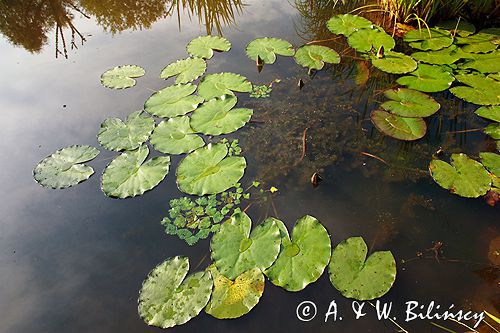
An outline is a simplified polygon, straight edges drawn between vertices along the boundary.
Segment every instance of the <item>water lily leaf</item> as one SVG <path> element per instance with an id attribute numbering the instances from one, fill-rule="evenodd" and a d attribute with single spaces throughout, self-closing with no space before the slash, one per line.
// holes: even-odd
<path id="1" fill-rule="evenodd" d="M 437 28 L 432 28 L 430 29 L 418 29 L 412 30 L 406 33 L 404 37 L 404 41 L 409 43 L 411 47 L 422 50 L 439 50 L 449 46 L 453 43 L 453 39 L 449 31 Z"/>
<path id="2" fill-rule="evenodd" d="M 194 110 L 204 101 L 203 97 L 192 95 L 197 86 L 189 83 L 184 85 L 184 84 L 169 86 L 153 94 L 146 102 L 144 107 L 145 111 L 155 116 L 168 118 L 169 117 L 174 117 L 186 114 Z"/>
<path id="3" fill-rule="evenodd" d="M 437 92 L 445 90 L 449 88 L 455 79 L 454 76 L 444 69 L 442 67 L 424 64 L 419 64 L 417 69 L 409 75 L 401 77 L 396 80 L 398 84 L 406 86 L 411 89 L 418 90 L 424 92 Z"/>
<path id="4" fill-rule="evenodd" d="M 479 116 L 496 122 L 500 122 L 500 106 L 494 106 L 486 107 L 488 106 L 484 106 L 479 108 L 474 112 Z"/>
<path id="5" fill-rule="evenodd" d="M 336 64 L 340 63 L 340 57 L 338 53 L 332 49 L 328 47 L 316 45 L 305 45 L 298 49 L 295 55 L 295 59 L 298 64 L 304 67 L 311 69 L 321 70 L 323 67 L 325 62 L 328 63 Z"/>
<path id="6" fill-rule="evenodd" d="M 209 268 L 214 280 L 214 288 L 210 301 L 205 309 L 207 313 L 218 319 L 229 319 L 241 317 L 251 311 L 258 303 L 264 291 L 265 283 L 265 279 L 263 274 L 259 268 L 252 268 L 236 277 L 234 281 L 229 279 L 223 275 L 219 273 L 215 265 L 211 265 Z"/>
<path id="7" fill-rule="evenodd" d="M 248 44 L 246 48 L 246 53 L 249 58 L 256 61 L 259 56 L 265 64 L 273 64 L 276 59 L 276 54 L 284 56 L 293 56 L 295 52 L 292 45 L 288 42 L 284 40 L 277 38 L 271 38 L 265 37 L 255 39 Z"/>
<path id="8" fill-rule="evenodd" d="M 472 55 L 471 59 L 462 64 L 460 68 L 474 69 L 482 73 L 495 73 L 500 72 L 500 49 L 490 53 L 482 54 L 476 54 Z"/>
<path id="9" fill-rule="evenodd" d="M 170 164 L 170 157 L 166 156 L 156 157 L 145 161 L 149 154 L 149 148 L 144 145 L 133 151 L 127 151 L 116 157 L 106 168 L 103 173 L 101 186 L 102 190 L 107 196 L 121 198 L 134 197 L 154 188 L 161 182 L 168 173 Z"/>
<path id="10" fill-rule="evenodd" d="M 198 87 L 198 92 L 200 96 L 204 97 L 207 101 L 211 99 L 216 97 L 221 98 L 226 95 L 234 95 L 233 91 L 240 92 L 252 92 L 252 84 L 248 81 L 246 77 L 238 74 L 226 72 L 227 73 L 223 73 L 211 74 L 203 77 Z"/>
<path id="11" fill-rule="evenodd" d="M 421 118 L 413 118 L 403 117 L 380 110 L 374 110 L 371 114 L 371 120 L 378 130 L 387 135 L 396 139 L 408 141 L 418 140 L 425 135 L 427 128 L 425 121 Z"/>
<path id="12" fill-rule="evenodd" d="M 463 58 L 467 58 L 471 56 L 469 53 L 462 51 L 462 49 L 455 45 L 451 45 L 451 46 L 435 51 L 418 52 L 412 53 L 412 57 L 418 61 L 427 63 L 431 64 L 442 65 L 450 65 Z"/>
<path id="13" fill-rule="evenodd" d="M 500 72 L 498 73 L 493 73 L 488 75 L 487 77 L 493 79 L 497 81 L 500 81 Z"/>
<path id="14" fill-rule="evenodd" d="M 166 154 L 179 154 L 188 153 L 196 149 L 204 146 L 205 144 L 204 140 L 191 129 L 189 117 L 184 116 L 169 119 L 161 122 L 156 128 L 151 136 L 150 142 L 156 150 Z"/>
<path id="15" fill-rule="evenodd" d="M 219 231 L 214 234 L 210 245 L 212 258 L 219 272 L 228 278 L 234 280 L 241 274 L 250 269 L 257 268 L 263 270 L 271 266 L 279 255 L 281 241 L 279 228 L 273 219 L 269 219 L 257 226 L 251 232 L 251 220 L 245 212 L 235 214 L 227 221 L 222 224 Z"/>
<path id="16" fill-rule="evenodd" d="M 461 153 L 459 154 L 452 154 L 450 159 L 451 165 L 443 161 L 437 159 L 430 162 L 429 169 L 430 173 L 433 179 L 442 187 L 449 190 L 453 193 L 463 197 L 474 198 L 484 195 L 490 189 L 491 179 L 481 163 L 469 158 L 467 155 Z"/>
<path id="17" fill-rule="evenodd" d="M 457 80 L 467 85 L 468 86 L 459 86 L 450 88 L 450 91 L 457 97 L 478 105 L 496 105 L 500 104 L 500 94 L 498 93 L 500 90 L 500 82 L 480 74 L 460 74 L 455 76 Z"/>
<path id="18" fill-rule="evenodd" d="M 336 15 L 329 19 L 327 23 L 327 27 L 331 32 L 335 34 L 340 34 L 349 37 L 352 33 L 361 29 L 365 29 L 372 28 L 373 24 L 372 22 L 360 16 L 349 14 L 339 14 L 341 15 Z"/>
<path id="19" fill-rule="evenodd" d="M 207 146 L 196 150 L 184 158 L 179 164 L 177 171 L 177 184 L 180 190 L 186 193 L 196 195 L 217 194 L 235 186 L 242 177 L 246 167 L 246 161 L 244 157 L 238 156 L 228 156 L 228 147 L 224 144 L 210 144 Z"/>
<path id="20" fill-rule="evenodd" d="M 149 325 L 164 328 L 168 328 L 183 324 L 187 322 L 198 315 L 208 302 L 212 293 L 213 283 L 210 272 L 206 271 L 194 273 L 185 278 L 189 270 L 189 258 L 178 256 L 167 260 L 160 264 L 151 271 L 143 283 L 139 296 L 139 300 L 138 311 L 141 318 Z"/>
<path id="21" fill-rule="evenodd" d="M 338 244 L 333 251 L 329 267 L 330 280 L 333 286 L 345 297 L 360 300 L 372 300 L 383 296 L 391 289 L 396 277 L 396 265 L 394 257 L 390 251 L 383 251 L 375 252 L 367 258 L 368 249 L 366 244 L 362 237 L 352 237 Z"/>
<path id="22" fill-rule="evenodd" d="M 277 224 L 281 232 L 282 244 L 280 253 L 274 264 L 265 271 L 265 273 L 273 284 L 282 287 L 288 291 L 299 291 L 303 289 L 308 285 L 316 281 L 322 274 L 329 262 L 331 253 L 331 244 L 329 234 L 323 225 L 314 217 L 308 215 L 299 219 L 294 226 L 291 240 L 286 227 L 282 221 L 273 219 Z"/>
<path id="23" fill-rule="evenodd" d="M 481 163 L 492 173 L 498 177 L 500 177 L 500 155 L 495 153 L 487 152 L 483 152 L 479 153 L 481 159 Z"/>
<path id="24" fill-rule="evenodd" d="M 461 19 L 449 20 L 442 22 L 441 22 L 436 26 L 439 28 L 449 30 L 453 35 L 457 35 L 463 37 L 469 36 L 475 32 L 475 26 L 472 24 L 460 18 Z"/>
<path id="25" fill-rule="evenodd" d="M 364 29 L 353 32 L 348 38 L 349 45 L 358 51 L 366 53 L 372 50 L 377 50 L 383 45 L 385 52 L 389 51 L 395 47 L 395 40 L 389 35 L 381 28 L 376 29 Z"/>
<path id="26" fill-rule="evenodd" d="M 128 150 L 134 150 L 147 141 L 155 126 L 155 122 L 151 117 L 147 116 L 141 111 L 136 111 L 128 116 L 125 124 L 121 119 L 115 118 L 108 118 L 102 123 L 97 138 L 100 144 L 107 149 L 115 151 Z"/>
<path id="27" fill-rule="evenodd" d="M 377 68 L 387 73 L 400 74 L 408 73 L 413 71 L 417 68 L 417 64 L 413 58 L 402 53 L 390 51 L 384 53 L 383 58 L 379 58 L 374 55 L 371 56 L 372 64 Z"/>
<path id="28" fill-rule="evenodd" d="M 187 47 L 187 51 L 191 56 L 196 57 L 207 59 L 211 59 L 215 50 L 221 52 L 229 51 L 231 47 L 231 43 L 225 38 L 217 36 L 200 36 L 190 41 Z"/>
<path id="29" fill-rule="evenodd" d="M 93 168 L 82 163 L 92 160 L 99 154 L 99 150 L 93 147 L 84 145 L 74 145 L 59 150 L 39 162 L 33 172 L 35 180 L 42 186 L 57 189 L 67 188 L 88 179 L 94 172 Z"/>
<path id="30" fill-rule="evenodd" d="M 484 133 L 490 136 L 494 139 L 496 140 L 500 140 L 500 123 L 494 123 L 489 125 L 484 129 Z"/>
<path id="31" fill-rule="evenodd" d="M 228 96 L 224 99 L 213 99 L 205 103 L 192 114 L 191 121 L 191 126 L 196 132 L 200 132 L 207 135 L 216 135 L 232 133 L 245 125 L 250 119 L 253 113 L 253 110 L 246 108 L 237 108 L 233 109 L 237 102 L 237 98 L 234 96 Z"/>
<path id="32" fill-rule="evenodd" d="M 123 89 L 132 87 L 136 84 L 136 80 L 134 78 L 140 77 L 145 74 L 145 70 L 139 66 L 133 65 L 124 65 L 115 67 L 107 71 L 101 75 L 101 81 L 102 85 L 108 88 L 117 89 Z"/>
<path id="33" fill-rule="evenodd" d="M 488 29 L 482 29 L 479 33 L 465 37 L 456 37 L 456 44 L 460 45 L 464 45 L 462 48 L 464 52 L 473 53 L 485 53 L 490 52 L 496 49 L 498 44 L 500 44 L 500 29 L 496 28 L 492 28 Z"/>
<path id="34" fill-rule="evenodd" d="M 171 78 L 169 77 L 177 76 L 175 83 L 178 84 L 182 84 L 191 82 L 195 80 L 205 73 L 206 69 L 206 62 L 201 58 L 196 57 L 194 58 L 188 58 L 180 60 L 170 64 L 163 69 L 160 75 L 161 78 L 166 79 Z"/>
<path id="35" fill-rule="evenodd" d="M 403 88 L 398 88 L 394 89 L 385 90 L 385 96 L 391 100 L 381 104 L 381 107 L 394 114 L 404 117 L 427 117 L 437 112 L 440 108 L 440 104 L 428 95 L 415 90 Z"/>

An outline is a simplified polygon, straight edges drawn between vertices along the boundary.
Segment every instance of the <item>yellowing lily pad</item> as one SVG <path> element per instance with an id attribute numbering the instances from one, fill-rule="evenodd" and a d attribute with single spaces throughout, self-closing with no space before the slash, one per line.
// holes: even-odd
<path id="1" fill-rule="evenodd" d="M 427 128 L 425 121 L 421 118 L 413 118 L 403 117 L 380 110 L 374 110 L 371 114 L 371 119 L 376 128 L 384 134 L 399 140 L 412 141 L 420 139 L 425 135 Z"/>

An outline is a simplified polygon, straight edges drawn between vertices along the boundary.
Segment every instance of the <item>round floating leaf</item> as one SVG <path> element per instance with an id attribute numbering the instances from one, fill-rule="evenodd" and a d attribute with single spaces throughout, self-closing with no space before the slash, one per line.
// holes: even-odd
<path id="1" fill-rule="evenodd" d="M 132 87 L 137 83 L 133 78 L 141 77 L 145 74 L 145 70 L 139 66 L 131 65 L 124 65 L 115 67 L 107 71 L 101 75 L 101 82 L 103 86 L 114 89 L 123 89 Z"/>
<path id="2" fill-rule="evenodd" d="M 117 118 L 108 118 L 102 123 L 97 138 L 100 144 L 107 149 L 115 151 L 128 150 L 133 150 L 138 148 L 142 144 L 147 141 L 155 126 L 155 122 L 152 118 L 147 116 L 141 111 L 136 111 L 128 116 L 126 123 Z"/>
<path id="3" fill-rule="evenodd" d="M 214 50 L 221 52 L 229 51 L 231 47 L 231 43 L 225 38 L 217 36 L 200 36 L 190 41 L 187 47 L 187 51 L 191 56 L 196 57 L 207 59 L 211 59 L 213 55 Z"/>
<path id="4" fill-rule="evenodd" d="M 395 42 L 393 38 L 380 28 L 375 29 L 362 29 L 354 32 L 349 36 L 348 41 L 349 45 L 358 51 L 366 53 L 372 50 L 378 50 L 382 45 L 386 52 L 394 48 L 395 46 Z"/>
<path id="5" fill-rule="evenodd" d="M 170 157 L 166 156 L 156 157 L 145 161 L 149 153 L 149 148 L 144 145 L 133 151 L 127 151 L 116 157 L 105 169 L 102 178 L 102 190 L 107 196 L 121 198 L 134 197 L 154 188 L 161 182 L 168 173 L 170 164 Z"/>
<path id="6" fill-rule="evenodd" d="M 490 53 L 484 54 L 476 54 L 472 55 L 470 60 L 467 60 L 463 65 L 462 63 L 461 68 L 474 69 L 482 73 L 495 73 L 500 72 L 500 49 Z"/>
<path id="7" fill-rule="evenodd" d="M 462 74 L 454 76 L 457 78 L 456 79 L 469 86 L 459 86 L 450 88 L 450 91 L 457 97 L 478 105 L 496 105 L 500 104 L 500 82 L 480 74 Z"/>
<path id="8" fill-rule="evenodd" d="M 438 66 L 423 64 L 419 64 L 417 69 L 409 75 L 401 77 L 396 80 L 398 84 L 406 86 L 411 89 L 418 90 L 424 92 L 436 92 L 445 90 L 449 88 L 455 79 L 453 75 L 448 72 L 444 69 Z"/>
<path id="9" fill-rule="evenodd" d="M 333 251 L 329 267 L 330 280 L 332 284 L 344 297 L 360 300 L 372 300 L 383 296 L 391 289 L 396 277 L 396 265 L 394 257 L 390 251 L 385 251 L 375 252 L 366 259 L 368 250 L 365 241 L 360 237 L 352 237 L 338 244 Z"/>
<path id="10" fill-rule="evenodd" d="M 492 106 L 488 107 L 484 106 L 479 108 L 474 112 L 479 116 L 496 122 L 500 122 L 500 106 Z"/>
<path id="11" fill-rule="evenodd" d="M 487 152 L 483 152 L 479 153 L 481 159 L 481 163 L 492 173 L 498 177 L 500 177 L 500 155 L 495 153 Z"/>
<path id="12" fill-rule="evenodd" d="M 321 70 L 323 67 L 325 62 L 327 63 L 338 64 L 340 61 L 340 57 L 338 53 L 332 49 L 328 47 L 316 45 L 305 45 L 298 49 L 295 55 L 295 59 L 298 64 L 304 67 L 311 69 Z"/>
<path id="13" fill-rule="evenodd" d="M 454 35 L 457 35 L 463 37 L 469 36 L 475 32 L 475 28 L 474 25 L 460 18 L 461 19 L 449 20 L 445 21 L 438 24 L 437 27 L 448 30 Z"/>
<path id="14" fill-rule="evenodd" d="M 248 44 L 246 48 L 246 53 L 249 58 L 256 61 L 258 57 L 266 64 L 273 64 L 276 59 L 276 54 L 284 56 L 293 56 L 295 52 L 292 45 L 288 42 L 284 40 L 276 38 L 271 38 L 265 37 L 255 39 Z"/>
<path id="15" fill-rule="evenodd" d="M 500 29 L 496 28 L 492 28 L 488 29 L 485 29 L 476 34 L 465 37 L 456 37 L 456 44 L 463 45 L 462 49 L 466 52 L 473 53 L 485 53 L 490 52 L 496 49 L 498 44 L 500 44 Z"/>
<path id="16" fill-rule="evenodd" d="M 463 52 L 461 48 L 460 48 L 455 45 L 450 46 L 436 51 L 416 52 L 412 54 L 413 58 L 421 62 L 438 65 L 450 65 L 463 58 L 467 58 L 471 56 L 469 53 Z"/>
<path id="17" fill-rule="evenodd" d="M 205 103 L 192 114 L 191 121 L 191 126 L 196 132 L 200 132 L 207 135 L 216 135 L 232 133 L 245 125 L 250 119 L 253 113 L 253 110 L 245 108 L 237 108 L 233 109 L 237 102 L 237 98 L 234 96 L 228 96 L 224 99 L 213 99 Z"/>
<path id="18" fill-rule="evenodd" d="M 224 144 L 210 144 L 207 146 L 196 150 L 184 158 L 179 164 L 177 171 L 177 184 L 180 190 L 186 193 L 194 195 L 217 194 L 235 186 L 238 181 L 242 178 L 246 167 L 246 162 L 244 157 L 236 156 L 228 156 L 228 147 Z"/>
<path id="19" fill-rule="evenodd" d="M 417 68 L 417 64 L 412 57 L 406 55 L 398 52 L 386 51 L 381 59 L 376 56 L 371 56 L 372 64 L 377 68 L 385 72 L 395 74 L 401 74 L 408 73 L 413 71 Z"/>
<path id="20" fill-rule="evenodd" d="M 218 73 L 216 74 L 211 74 L 203 77 L 198 87 L 198 92 L 200 96 L 204 97 L 207 101 L 211 99 L 216 97 L 221 98 L 225 95 L 234 95 L 233 91 L 240 92 L 252 92 L 252 85 L 247 79 L 247 78 L 241 75 L 233 73 Z"/>
<path id="21" fill-rule="evenodd" d="M 425 135 L 427 127 L 425 121 L 421 118 L 413 118 L 403 117 L 380 110 L 374 110 L 371 114 L 371 120 L 378 130 L 387 135 L 396 139 L 408 141 L 418 140 Z"/>
<path id="22" fill-rule="evenodd" d="M 206 69 L 206 62 L 201 58 L 196 57 L 194 58 L 188 58 L 180 60 L 170 64 L 163 69 L 160 75 L 161 78 L 166 79 L 177 75 L 175 82 L 176 84 L 180 84 L 192 82 L 205 73 Z"/>
<path id="23" fill-rule="evenodd" d="M 411 47 L 422 50 L 439 50 L 449 46 L 453 43 L 453 39 L 449 31 L 437 28 L 432 28 L 430 29 L 418 29 L 412 30 L 406 33 L 404 37 L 404 41 L 409 43 Z"/>
<path id="24" fill-rule="evenodd" d="M 90 146 L 73 145 L 59 150 L 39 162 L 34 170 L 34 178 L 41 186 L 57 189 L 66 188 L 77 184 L 89 178 L 95 171 L 89 166 L 82 164 L 93 159 L 99 154 L 99 150 Z"/>
<path id="25" fill-rule="evenodd" d="M 140 317 L 149 325 L 164 328 L 168 328 L 183 324 L 196 317 L 207 304 L 211 296 L 213 285 L 211 274 L 207 271 L 201 272 L 197 272 L 185 278 L 189 270 L 189 262 L 188 258 L 179 256 L 167 260 L 160 264 L 151 271 L 143 283 L 139 296 L 139 301 L 138 309 Z"/>
<path id="26" fill-rule="evenodd" d="M 166 154 L 179 154 L 188 153 L 198 148 L 202 147 L 206 144 L 203 139 L 193 131 L 189 124 L 190 120 L 186 115 L 182 117 L 170 118 L 170 119 L 163 121 L 157 126 L 152 135 L 150 141 L 156 150 Z"/>
<path id="27" fill-rule="evenodd" d="M 169 117 L 174 117 L 186 114 L 196 109 L 204 100 L 203 98 L 192 94 L 196 89 L 197 86 L 189 83 L 184 85 L 183 84 L 177 85 L 169 86 L 153 94 L 146 102 L 144 107 L 145 111 L 155 116 L 168 118 Z"/>
<path id="28" fill-rule="evenodd" d="M 345 35 L 347 37 L 351 35 L 352 33 L 361 29 L 365 29 L 372 28 L 373 24 L 372 22 L 360 16 L 349 14 L 340 14 L 334 16 L 327 21 L 327 27 L 332 33 L 337 34 Z"/>
<path id="29" fill-rule="evenodd" d="M 218 232 L 214 234 L 210 245 L 212 258 L 219 272 L 231 280 L 235 279 L 241 274 L 250 269 L 257 268 L 263 270 L 271 266 L 275 261 L 279 254 L 281 241 L 280 236 L 280 231 L 274 220 L 268 219 L 256 227 L 250 233 L 252 222 L 246 213 L 242 212 L 233 215 L 230 220 L 224 222 L 221 226 Z"/>
<path id="30" fill-rule="evenodd" d="M 500 140 L 500 123 L 489 124 L 484 130 L 484 133 L 490 136 L 494 139 L 496 140 Z"/>
<path id="31" fill-rule="evenodd" d="M 260 269 L 256 268 L 252 268 L 238 276 L 234 281 L 227 278 L 223 275 L 219 273 L 215 265 L 211 265 L 209 268 L 214 280 L 214 288 L 210 301 L 205 309 L 207 313 L 218 319 L 229 319 L 241 317 L 251 311 L 258 303 L 264 291 L 265 283 L 265 279 Z"/>
<path id="32" fill-rule="evenodd" d="M 433 114 L 439 110 L 440 104 L 431 97 L 425 94 L 416 90 L 401 88 L 385 90 L 385 96 L 392 100 L 383 103 L 381 107 L 394 114 L 404 117 L 427 117 Z"/>
<path id="33" fill-rule="evenodd" d="M 459 154 L 452 154 L 450 159 L 451 165 L 443 161 L 437 159 L 432 161 L 429 166 L 429 170 L 432 177 L 440 186 L 451 191 L 451 192 L 463 197 L 474 198 L 484 195 L 490 189 L 491 179 L 481 163 L 469 158 L 467 155 L 461 153 Z"/>
<path id="34" fill-rule="evenodd" d="M 329 262 L 331 253 L 331 244 L 329 234 L 322 224 L 314 217 L 308 215 L 299 219 L 295 225 L 292 232 L 292 238 L 291 240 L 284 222 L 274 219 L 281 231 L 282 245 L 280 253 L 274 264 L 265 271 L 265 273 L 273 284 L 282 287 L 288 291 L 299 291 L 305 288 L 309 284 L 316 281 L 322 274 Z"/>

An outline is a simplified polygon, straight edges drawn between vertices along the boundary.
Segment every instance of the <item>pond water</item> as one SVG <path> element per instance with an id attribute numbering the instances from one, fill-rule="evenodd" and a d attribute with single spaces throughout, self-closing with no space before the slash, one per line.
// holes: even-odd
<path id="1" fill-rule="evenodd" d="M 109 199 L 100 191 L 100 174 L 115 154 L 102 149 L 98 158 L 89 163 L 97 172 L 87 182 L 65 190 L 42 189 L 32 178 L 33 167 L 44 157 L 65 146 L 83 144 L 99 147 L 95 137 L 102 121 L 109 117 L 123 118 L 141 108 L 151 93 L 169 85 L 157 76 L 166 64 L 185 57 L 185 45 L 198 35 L 221 33 L 232 42 L 232 51 L 218 54 L 208 62 L 208 73 L 227 71 L 239 73 L 258 85 L 281 79 L 268 99 L 250 99 L 247 94 L 239 96 L 239 105 L 254 108 L 254 122 L 232 136 L 238 138 L 249 166 L 242 184 L 250 184 L 254 178 L 279 189 L 271 204 L 253 205 L 248 212 L 256 224 L 269 215 L 278 215 L 290 228 L 298 217 L 309 214 L 318 218 L 329 231 L 334 245 L 350 236 L 363 236 L 374 251 L 391 249 L 399 266 L 395 285 L 382 301 L 393 302 L 395 321 L 411 332 L 441 332 L 427 320 L 404 321 L 405 301 L 416 300 L 426 304 L 433 300 L 447 308 L 500 311 L 499 271 L 491 268 L 488 258 L 489 243 L 500 233 L 498 209 L 490 207 L 481 199 L 466 199 L 454 196 L 434 183 L 427 173 L 427 165 L 440 146 L 448 152 L 470 153 L 491 150 L 491 143 L 482 132 L 452 133 L 484 126 L 484 122 L 473 114 L 474 107 L 446 93 L 432 94 L 443 108 L 428 120 L 428 135 L 417 143 L 405 143 L 384 137 L 370 124 L 369 113 L 378 106 L 383 89 L 395 86 L 394 77 L 372 70 L 367 83 L 359 85 L 360 77 L 367 70 L 346 51 L 342 63 L 320 71 L 312 78 L 290 58 L 282 57 L 259 73 L 243 51 L 247 43 L 258 36 L 282 37 L 298 47 L 308 41 L 330 38 L 324 22 L 344 8 L 333 9 L 332 3 L 310 7 L 310 1 L 292 3 L 280 0 L 166 1 L 106 1 L 80 0 L 0 1 L 1 59 L 0 101 L 3 127 L 0 141 L 2 174 L 0 253 L 0 332 L 142 332 L 161 331 L 145 325 L 137 314 L 137 294 L 147 273 L 164 259 L 177 255 L 189 256 L 192 267 L 209 265 L 207 240 L 190 247 L 176 237 L 166 235 L 160 222 L 167 213 L 169 200 L 183 195 L 176 187 L 174 170 L 181 157 L 174 155 L 170 173 L 158 187 L 140 197 L 123 200 Z M 204 313 L 172 331 L 185 332 L 310 332 L 393 332 L 397 329 L 390 321 L 378 320 L 367 304 L 367 316 L 356 321 L 351 309 L 351 303 L 331 286 L 326 271 L 318 281 L 299 293 L 289 293 L 268 283 L 259 304 L 247 316 L 234 320 L 217 320 Z M 146 68 L 146 76 L 132 89 L 117 91 L 101 87 L 99 76 L 113 66 L 131 63 Z M 298 304 L 306 300 L 317 303 L 318 317 L 308 322 L 299 321 L 295 315 Z M 343 320 L 323 322 L 330 301 L 337 301 Z M 315 189 L 310 185 L 312 173 L 319 172 L 325 180 Z M 430 250 L 437 241 L 445 244 L 439 261 Z M 342 53 L 347 46 L 339 40 L 323 43 Z M 307 152 L 301 159 L 304 132 L 306 128 Z M 296 83 L 301 77 L 306 84 L 300 91 Z M 459 329 L 449 321 L 445 326 Z M 426 258 L 416 259 L 419 251 Z"/>

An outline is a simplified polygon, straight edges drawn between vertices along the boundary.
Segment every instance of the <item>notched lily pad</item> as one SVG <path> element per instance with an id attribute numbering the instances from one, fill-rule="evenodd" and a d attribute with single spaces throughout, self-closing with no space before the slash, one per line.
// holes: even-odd
<path id="1" fill-rule="evenodd" d="M 133 65 L 126 65 L 122 66 L 118 66 L 111 69 L 102 74 L 101 79 L 102 85 L 108 88 L 117 89 L 123 89 L 132 87 L 136 84 L 136 80 L 134 78 L 142 77 L 145 73 L 145 70 L 139 66 Z"/>
<path id="2" fill-rule="evenodd" d="M 411 117 L 415 118 L 420 117 L 427 117 L 437 112 L 440 108 L 440 104 L 428 95 L 415 90 L 403 88 L 385 90 L 385 96 L 391 100 L 381 104 L 382 108 L 394 114 L 404 117 Z"/>
<path id="3" fill-rule="evenodd" d="M 383 45 L 385 52 L 392 50 L 395 46 L 395 40 L 389 35 L 380 27 L 377 27 L 373 29 L 362 29 L 354 32 L 349 36 L 348 41 L 349 45 L 355 49 L 360 52 L 366 53 L 372 51 L 377 51 Z"/>
<path id="4" fill-rule="evenodd" d="M 155 149 L 166 154 L 181 154 L 190 152 L 205 145 L 203 138 L 198 135 L 191 129 L 189 117 L 185 116 L 181 117 L 171 118 L 170 119 L 162 121 L 156 128 L 151 136 L 150 140 Z"/>
<path id="5" fill-rule="evenodd" d="M 475 54 L 469 57 L 469 58 L 465 63 L 461 64 L 461 68 L 469 69 L 473 69 L 478 71 L 482 73 L 496 73 L 500 72 L 500 50 L 496 50 L 490 53 L 482 54 Z"/>
<path id="6" fill-rule="evenodd" d="M 500 177 L 500 155 L 495 153 L 487 152 L 481 152 L 480 154 L 481 162 L 489 171 L 495 175 L 495 176 Z"/>
<path id="7" fill-rule="evenodd" d="M 207 101 L 213 98 L 222 98 L 226 95 L 234 95 L 233 91 L 240 92 L 252 92 L 252 84 L 248 81 L 246 77 L 238 74 L 226 72 L 227 73 L 223 73 L 211 74 L 203 77 L 198 87 L 198 91 L 199 95 L 203 97 Z"/>
<path id="8" fill-rule="evenodd" d="M 455 76 L 457 80 L 467 85 L 468 86 L 459 86 L 450 88 L 450 92 L 454 94 L 457 97 L 478 105 L 500 105 L 500 82 L 480 74 L 460 74 Z"/>
<path id="9" fill-rule="evenodd" d="M 436 51 L 416 52 L 412 53 L 412 57 L 420 62 L 424 62 L 429 64 L 442 65 L 450 65 L 454 63 L 463 58 L 468 58 L 471 56 L 469 53 L 463 52 L 461 48 L 460 48 L 455 45 L 449 45 L 451 46 Z"/>
<path id="10" fill-rule="evenodd" d="M 486 107 L 488 106 L 484 106 L 479 108 L 474 112 L 479 116 L 500 123 L 500 106 L 492 106 Z"/>
<path id="11" fill-rule="evenodd" d="M 395 74 L 403 74 L 408 73 L 413 71 L 417 68 L 417 64 L 413 58 L 402 53 L 390 51 L 386 51 L 381 59 L 375 55 L 371 56 L 372 64 L 377 68 L 385 72 Z"/>
<path id="12" fill-rule="evenodd" d="M 494 123 L 489 125 L 484 129 L 484 133 L 490 136 L 494 139 L 496 140 L 500 140 L 500 123 Z"/>
<path id="13" fill-rule="evenodd" d="M 372 22 L 362 17 L 357 15 L 347 14 L 340 14 L 334 16 L 327 21 L 327 27 L 331 32 L 335 34 L 340 34 L 349 37 L 352 33 L 361 29 L 368 29 L 372 28 L 373 24 Z"/>
<path id="14" fill-rule="evenodd" d="M 255 39 L 248 44 L 246 48 L 246 53 L 249 58 L 256 61 L 258 57 L 266 64 L 273 64 L 276 60 L 276 55 L 289 56 L 293 56 L 295 53 L 292 44 L 282 39 L 265 37 Z"/>
<path id="15" fill-rule="evenodd" d="M 144 108 L 146 112 L 159 117 L 169 118 L 184 115 L 196 109 L 204 100 L 204 98 L 196 95 L 192 95 L 196 89 L 196 85 L 188 83 L 189 84 L 184 84 L 169 86 L 153 94 L 146 102 Z"/>
<path id="16" fill-rule="evenodd" d="M 442 67 L 424 64 L 419 64 L 415 71 L 406 76 L 401 77 L 396 80 L 398 84 L 406 86 L 411 89 L 418 90 L 424 92 L 437 92 L 445 90 L 449 88 L 455 79 L 454 76 L 444 69 Z"/>
<path id="17" fill-rule="evenodd" d="M 306 45 L 299 48 L 295 54 L 295 59 L 298 64 L 302 66 L 310 69 L 321 70 L 324 66 L 325 63 L 329 63 L 336 64 L 340 63 L 340 57 L 338 53 L 332 49 L 328 47 L 317 45 Z"/>
<path id="18" fill-rule="evenodd" d="M 404 37 L 404 41 L 409 43 L 411 47 L 422 50 L 439 50 L 449 46 L 453 43 L 453 39 L 449 31 L 437 28 L 431 28 L 429 29 L 418 29 L 412 30 L 406 33 Z"/>
<path id="19" fill-rule="evenodd" d="M 371 119 L 376 128 L 384 134 L 399 140 L 412 141 L 420 139 L 425 135 L 427 128 L 425 121 L 421 118 L 415 118 L 403 117 L 380 110 L 374 110 L 371 114 Z"/>
<path id="20" fill-rule="evenodd" d="M 180 60 L 170 64 L 163 69 L 160 75 L 161 78 L 166 79 L 171 78 L 169 77 L 177 76 L 175 82 L 177 84 L 182 84 L 191 82 L 195 80 L 205 73 L 206 69 L 206 62 L 201 58 L 196 57 L 194 58 L 188 58 Z"/>
<path id="21" fill-rule="evenodd" d="M 187 47 L 187 51 L 191 56 L 196 57 L 207 59 L 211 59 L 215 50 L 221 52 L 229 51 L 231 48 L 231 44 L 226 38 L 217 36 L 200 36 L 190 41 Z"/>

